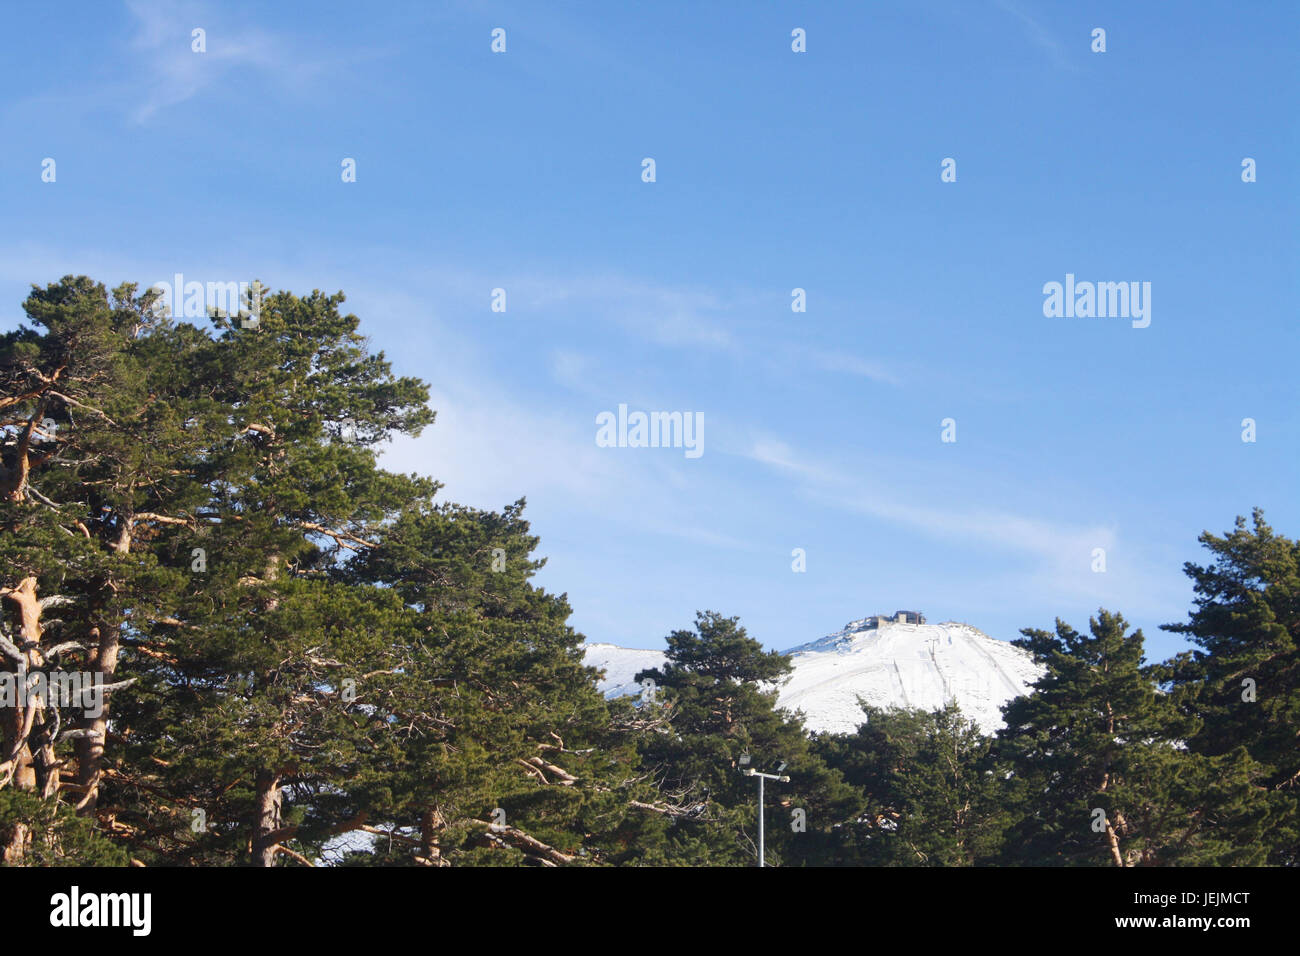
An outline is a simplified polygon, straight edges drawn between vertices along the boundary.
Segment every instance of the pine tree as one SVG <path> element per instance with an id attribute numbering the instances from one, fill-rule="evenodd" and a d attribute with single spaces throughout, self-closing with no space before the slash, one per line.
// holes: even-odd
<path id="1" fill-rule="evenodd" d="M 967 866 L 988 862 L 997 856 L 1005 822 L 1005 795 L 990 760 L 990 739 L 953 704 L 933 712 L 864 706 L 864 723 L 854 734 L 821 736 L 814 744 L 862 795 L 867 810 L 853 826 L 846 828 L 842 862 L 858 865 Z"/>
<path id="2" fill-rule="evenodd" d="M 677 630 L 667 637 L 667 664 L 635 675 L 637 681 L 654 681 L 657 713 L 665 719 L 642 737 L 641 753 L 645 771 L 652 774 L 660 793 L 653 805 L 669 828 L 652 852 L 644 853 L 639 862 L 702 865 L 745 865 L 754 862 L 757 851 L 757 797 L 755 781 L 741 773 L 741 755 L 748 755 L 752 768 L 771 773 L 782 764 L 791 782 L 767 787 L 766 857 L 769 865 L 825 862 L 833 827 L 854 817 L 858 808 L 853 790 L 812 751 L 799 719 L 776 709 L 776 683 L 792 670 L 789 657 L 764 650 L 735 619 L 707 610 L 697 614 L 694 630 Z"/>
<path id="3" fill-rule="evenodd" d="M 499 514 L 436 504 L 437 482 L 378 469 L 373 447 L 393 434 L 415 435 L 433 419 L 422 382 L 393 376 L 384 356 L 370 353 L 340 295 L 277 293 L 264 299 L 256 330 L 214 312 L 210 331 L 170 321 L 155 308 L 156 295 L 70 277 L 33 293 L 25 305 L 32 324 L 0 339 L 0 408 L 6 413 L 0 505 L 5 674 L 79 666 L 117 686 L 106 711 L 0 708 L 6 759 L 0 765 L 0 790 L 16 789 L 0 819 L 6 862 L 99 852 L 84 833 L 107 834 L 142 864 L 306 864 L 342 835 L 375 834 L 380 848 L 351 862 L 598 862 L 628 845 L 630 796 L 638 791 L 634 742 L 614 725 L 570 626 L 568 602 L 529 583 L 540 562 L 519 501 Z M 15 817 L 32 800 L 45 801 L 49 814 Z"/>
<path id="4" fill-rule="evenodd" d="M 1058 620 L 1055 633 L 1027 628 L 1016 644 L 1030 651 L 1046 671 L 1031 695 L 1010 701 L 1003 709 L 1006 726 L 999 732 L 996 749 L 1008 776 L 1010 806 L 1016 818 L 1005 836 L 1003 862 L 1047 865 L 1249 864 L 1259 862 L 1261 853 L 1254 841 L 1261 820 L 1250 811 L 1250 767 L 1237 756 L 1214 763 L 1187 751 L 1183 743 L 1197 733 L 1197 722 L 1181 713 L 1171 698 L 1157 689 L 1155 669 L 1144 667 L 1142 631 L 1127 634 L 1123 617 L 1103 610 L 1090 623 L 1090 634 L 1081 634 Z"/>
<path id="5" fill-rule="evenodd" d="M 134 285 L 122 285 L 111 295 L 90 279 L 69 277 L 44 289 L 35 289 L 24 306 L 31 324 L 0 338 L 0 406 L 3 416 L 3 467 L 0 471 L 0 565 L 5 569 L 0 591 L 7 609 L 2 655 L 7 674 L 82 674 L 108 688 L 102 709 L 35 698 L 27 709 L 10 706 L 0 709 L 4 729 L 0 783 L 54 802 L 67 797 L 80 813 L 95 812 L 102 781 L 108 717 L 121 686 L 116 669 L 129 611 L 137 621 L 165 615 L 175 584 L 150 556 L 134 547 L 138 524 L 152 522 L 151 503 L 168 494 L 168 482 L 186 486 L 186 477 L 170 475 L 164 446 L 179 439 L 166 409 L 155 406 L 144 388 L 137 345 L 156 324 L 151 306 L 155 293 L 137 296 Z M 3 835 L 5 861 L 24 862 L 30 830 L 16 822 Z M 114 824 L 111 809 L 97 820 L 106 829 Z M 133 609 L 128 594 L 142 596 Z"/>
<path id="6" fill-rule="evenodd" d="M 125 805 L 115 819 L 135 856 L 145 862 L 274 863 L 281 858 L 300 859 L 320 841 L 356 826 L 363 815 L 343 784 L 384 750 L 390 732 L 351 690 L 368 676 L 370 693 L 396 665 L 388 631 L 401 632 L 403 608 L 395 596 L 338 582 L 331 573 L 341 551 L 365 545 L 369 526 L 387 519 L 389 494 L 422 486 L 378 471 L 371 446 L 390 430 L 417 433 L 431 418 L 422 384 L 392 377 L 382 356 L 369 355 L 354 316 L 341 314 L 342 296 L 276 294 L 263 302 L 258 329 L 245 329 L 226 316 L 213 315 L 214 338 L 183 324 L 148 336 L 138 349 L 151 400 L 192 444 L 160 444 L 184 494 L 168 486 L 143 516 L 135 506 L 126 519 L 145 531 L 127 544 L 165 568 L 174 592 L 165 616 L 133 610 L 123 649 L 139 683 L 114 719 L 122 728 L 124 766 L 115 769 L 112 796 Z M 344 424 L 356 429 L 356 441 L 341 441 Z"/>
<path id="7" fill-rule="evenodd" d="M 581 638 L 566 622 L 571 612 L 564 595 L 552 595 L 530 583 L 543 561 L 532 556 L 539 540 L 529 533 L 521 499 L 498 513 L 449 505 L 411 508 L 381 532 L 374 547 L 358 554 L 347 568 L 347 577 L 393 590 L 413 612 L 398 695 L 384 705 L 403 730 L 398 761 L 375 779 L 374 801 L 386 835 L 399 831 L 417 836 L 397 838 L 395 851 L 351 861 L 444 864 L 518 863 L 547 865 L 602 862 L 618 852 L 629 799 L 624 789 L 635 755 L 631 743 L 613 731 L 609 709 L 595 685 L 595 672 L 582 663 Z"/>
<path id="8" fill-rule="evenodd" d="M 1270 816 L 1269 863 L 1300 866 L 1300 648 L 1300 542 L 1276 535 L 1256 508 L 1250 529 L 1239 516 L 1232 531 L 1221 537 L 1205 532 L 1199 540 L 1214 556 L 1210 565 L 1185 564 L 1185 571 L 1195 584 L 1196 607 L 1185 624 L 1167 625 L 1165 629 L 1188 636 L 1201 649 L 1176 656 L 1162 672 L 1182 710 L 1199 721 L 1199 730 L 1187 740 L 1193 752 L 1224 760 L 1243 750 L 1258 765 L 1255 774 L 1259 801 Z"/>

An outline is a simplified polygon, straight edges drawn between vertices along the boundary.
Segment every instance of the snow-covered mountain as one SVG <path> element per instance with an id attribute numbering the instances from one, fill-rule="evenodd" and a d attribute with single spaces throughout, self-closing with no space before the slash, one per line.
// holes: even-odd
<path id="1" fill-rule="evenodd" d="M 1026 651 L 995 639 L 968 625 L 949 622 L 938 624 L 903 623 L 874 617 L 861 619 L 824 638 L 790 649 L 795 670 L 779 689 L 778 706 L 803 712 L 807 728 L 825 732 L 852 732 L 862 722 L 858 697 L 875 706 L 935 709 L 952 699 L 988 733 L 1002 725 L 1000 707 L 1008 700 L 1027 693 L 1040 672 Z M 599 686 L 608 697 L 639 693 L 640 689 L 633 679 L 637 671 L 660 666 L 665 659 L 661 651 L 622 648 L 611 644 L 587 644 L 585 662 L 606 672 Z"/>
<path id="2" fill-rule="evenodd" d="M 832 732 L 853 731 L 862 720 L 858 697 L 878 707 L 899 706 L 933 710 L 954 699 L 963 711 L 989 733 L 1002 725 L 1000 708 L 1008 700 L 1028 693 L 1040 672 L 1027 651 L 989 637 L 970 625 L 947 622 L 940 624 L 883 623 L 871 618 L 849 623 L 843 630 L 816 641 L 791 649 L 794 671 L 781 689 L 779 705 L 791 710 L 802 710 L 810 729 Z"/>
<path id="3" fill-rule="evenodd" d="M 641 694 L 641 687 L 633 680 L 638 671 L 662 667 L 666 659 L 662 651 L 644 649 L 624 648 L 610 643 L 585 643 L 584 648 L 584 661 L 586 665 L 598 668 L 604 672 L 604 677 L 597 685 L 607 698 Z"/>

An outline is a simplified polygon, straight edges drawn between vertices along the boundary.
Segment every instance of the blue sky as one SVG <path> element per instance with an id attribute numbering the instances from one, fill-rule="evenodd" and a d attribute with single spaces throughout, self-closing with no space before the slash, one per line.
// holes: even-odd
<path id="1" fill-rule="evenodd" d="M 548 562 L 540 582 L 569 596 L 587 639 L 651 648 L 703 607 L 738 615 L 757 639 L 784 649 L 869 614 L 911 607 L 1006 638 L 1060 616 L 1079 626 L 1102 604 L 1145 629 L 1152 658 L 1182 646 L 1157 625 L 1184 618 L 1192 596 L 1180 566 L 1201 556 L 1195 537 L 1261 505 L 1278 531 L 1298 534 L 1296 49 L 1300 8 L 1291 2 L 1159 4 L 1004 2 L 514 4 L 483 1 L 439 4 L 92 3 L 8 10 L 0 45 L 6 82 L 0 109 L 0 325 L 16 324 L 28 286 L 83 272 L 105 282 L 260 279 L 274 288 L 344 290 L 377 348 L 431 384 L 438 422 L 419 439 L 393 445 L 385 463 L 443 479 L 448 499 L 495 508 L 524 495 Z M 1151 326 L 1137 330 L 1124 318 L 1045 318 L 1043 286 L 1070 273 L 1081 280 L 1151 282 Z M 596 447 L 595 416 L 618 408 L 702 412 L 705 451 Z M 342 158 L 356 159 L 357 182 L 341 182 Z M 1256 160 L 1258 182 L 1242 183 L 1242 158 Z M 490 311 L 492 289 L 506 289 L 507 312 Z M 207 53 L 191 52 L 193 28 L 206 30 Z M 806 30 L 807 53 L 791 52 L 793 28 Z M 957 182 L 940 182 L 944 158 L 956 159 Z M 791 312 L 793 288 L 806 289 L 807 312 Z M 495 27 L 506 29 L 506 53 L 489 50 Z M 57 181 L 41 182 L 43 158 L 56 159 Z M 1257 420 L 1257 442 L 1240 440 L 1245 417 Z M 1095 27 L 1106 29 L 1106 53 L 1090 51 Z M 806 550 L 807 572 L 791 571 L 793 548 Z M 941 442 L 942 419 L 955 419 L 957 441 Z M 656 182 L 642 182 L 642 158 L 656 160 Z M 1091 570 L 1096 547 L 1106 549 L 1106 573 Z"/>

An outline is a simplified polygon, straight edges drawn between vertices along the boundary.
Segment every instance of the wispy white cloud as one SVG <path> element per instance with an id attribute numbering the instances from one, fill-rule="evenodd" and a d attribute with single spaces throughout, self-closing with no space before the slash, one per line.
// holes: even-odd
<path id="1" fill-rule="evenodd" d="M 302 90 L 325 70 L 328 63 L 309 55 L 293 35 L 273 34 L 260 26 L 229 26 L 224 12 L 207 4 L 156 0 L 127 0 L 126 7 L 134 18 L 137 30 L 131 42 L 131 56 L 141 72 L 133 79 L 137 102 L 130 115 L 135 123 L 145 123 L 159 111 L 191 99 L 241 70 L 253 70 L 286 86 Z M 197 28 L 206 30 L 206 51 L 201 53 L 191 50 L 191 32 Z"/>
<path id="2" fill-rule="evenodd" d="M 762 437 L 755 439 L 747 452 L 742 452 L 743 456 L 776 469 L 803 477 L 818 484 L 829 484 L 842 480 L 838 475 L 805 459 L 800 459 L 787 443 L 771 437 Z"/>
<path id="3" fill-rule="evenodd" d="M 662 346 L 701 348 L 733 352 L 738 350 L 739 343 L 731 325 L 738 303 L 714 291 L 651 283 L 625 277 L 608 275 L 590 276 L 577 275 L 561 278 L 522 275 L 511 278 L 508 283 L 512 301 L 520 301 L 529 309 L 544 310 L 566 307 L 578 308 L 616 324 L 633 336 Z"/>
<path id="4" fill-rule="evenodd" d="M 811 363 L 827 371 L 841 372 L 860 377 L 879 383 L 897 386 L 903 384 L 903 377 L 886 362 L 862 358 L 848 353 L 826 351 L 818 349 L 801 349 L 801 354 L 805 355 Z"/>
<path id="5" fill-rule="evenodd" d="M 1075 71 L 1079 68 L 1067 57 L 1063 44 L 1038 20 L 1024 9 L 1023 5 L 1013 0 L 997 0 L 997 7 L 1020 20 L 1030 41 L 1044 51 L 1058 68 Z"/>
<path id="6" fill-rule="evenodd" d="M 680 473 L 680 460 L 665 461 L 632 449 L 601 448 L 595 444 L 596 420 L 559 410 L 545 410 L 508 393 L 498 379 L 463 368 L 454 379 L 440 373 L 429 403 L 437 412 L 437 423 L 417 438 L 400 438 L 383 452 L 383 467 L 431 475 L 445 484 L 447 499 L 491 509 L 527 495 L 533 511 L 596 517 L 609 533 L 665 536 L 717 548 L 747 549 L 747 543 L 704 526 L 703 519 L 710 513 L 703 503 L 683 506 L 690 483 Z"/>
<path id="7" fill-rule="evenodd" d="M 627 336 L 656 347 L 714 352 L 767 369 L 778 366 L 785 371 L 802 368 L 856 376 L 880 384 L 899 386 L 919 371 L 911 361 L 905 369 L 887 361 L 807 345 L 788 339 L 789 331 L 747 327 L 746 317 L 771 304 L 764 295 L 746 290 L 730 292 L 653 282 L 627 276 L 578 274 L 563 276 L 528 274 L 490 275 L 459 269 L 426 271 L 423 279 L 449 295 L 476 303 L 484 302 L 490 288 L 505 288 L 511 313 L 542 316 L 558 325 L 573 322 L 594 322 L 617 329 Z M 562 349 L 552 353 L 551 371 L 556 380 L 577 392 L 590 393 L 600 368 L 590 357 Z"/>
<path id="8" fill-rule="evenodd" d="M 871 467 L 851 471 L 819 459 L 767 434 L 755 437 L 743 456 L 797 481 L 798 491 L 805 499 L 843 513 L 876 519 L 943 545 L 959 548 L 973 560 L 964 581 L 990 595 L 1031 595 L 1093 607 L 1121 607 L 1133 613 L 1161 616 L 1186 602 L 1185 585 L 1164 555 L 1153 555 L 1147 546 L 1124 537 L 1117 523 L 1021 513 L 1014 509 L 962 504 L 928 479 L 914 480 L 913 468 L 878 458 Z M 1094 548 L 1105 551 L 1106 572 L 1094 571 Z"/>
<path id="9" fill-rule="evenodd" d="M 755 439 L 744 457 L 799 480 L 805 497 L 846 513 L 862 515 L 900 526 L 940 542 L 949 542 L 973 549 L 1015 554 L 1031 562 L 1036 573 L 1050 576 L 1054 586 L 1078 590 L 1081 586 L 1104 595 L 1110 583 L 1078 575 L 1078 569 L 1088 571 L 1093 548 L 1113 551 L 1118 543 L 1118 529 L 1105 524 L 1058 521 L 991 508 L 963 507 L 953 502 L 936 503 L 920 499 L 925 491 L 900 480 L 889 480 L 883 469 L 877 474 L 850 473 L 796 450 L 780 439 L 764 436 Z"/>

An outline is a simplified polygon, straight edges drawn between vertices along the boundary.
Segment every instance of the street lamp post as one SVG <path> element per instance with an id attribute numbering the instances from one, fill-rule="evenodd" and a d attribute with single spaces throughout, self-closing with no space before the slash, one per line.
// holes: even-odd
<path id="1" fill-rule="evenodd" d="M 759 867 L 765 867 L 765 814 L 764 807 L 765 781 L 770 779 L 779 782 L 789 782 L 789 776 L 778 774 L 786 766 L 785 762 L 780 763 L 777 774 L 770 774 L 759 772 L 748 766 L 749 757 L 746 753 L 740 759 L 742 773 L 747 776 L 756 777 L 758 781 L 758 862 Z"/>

